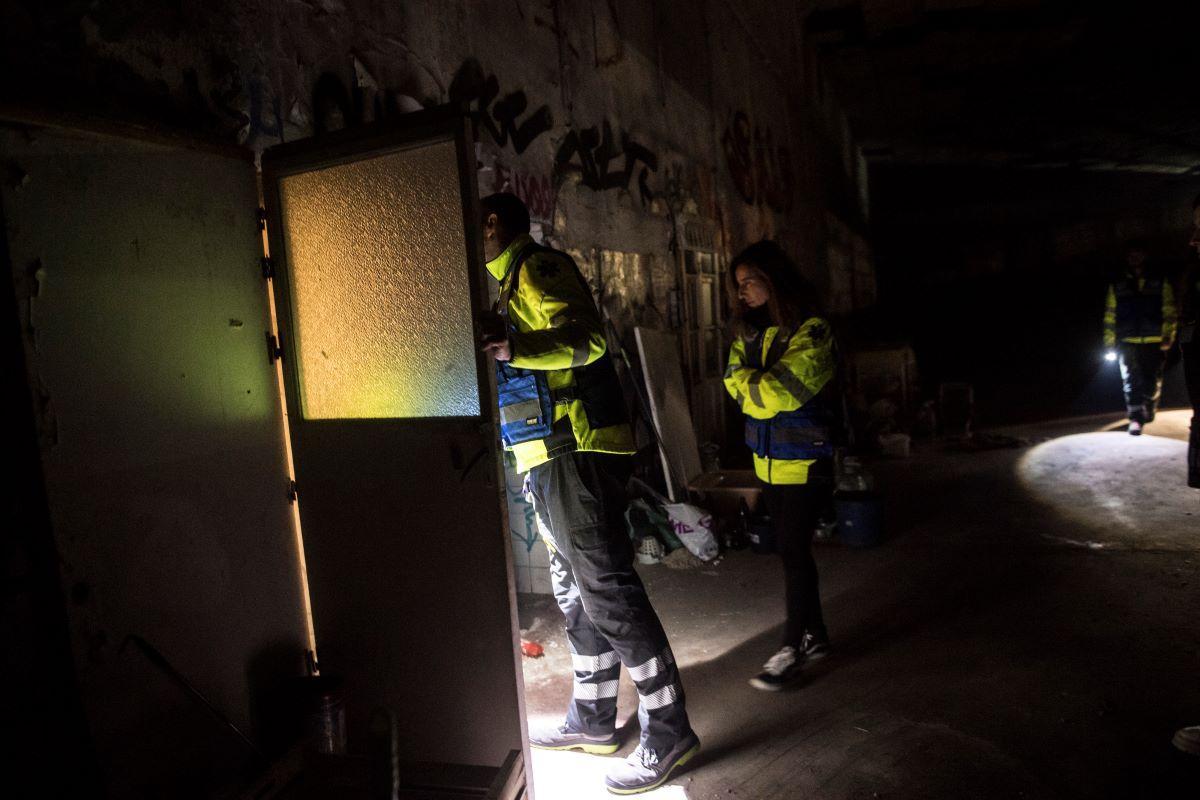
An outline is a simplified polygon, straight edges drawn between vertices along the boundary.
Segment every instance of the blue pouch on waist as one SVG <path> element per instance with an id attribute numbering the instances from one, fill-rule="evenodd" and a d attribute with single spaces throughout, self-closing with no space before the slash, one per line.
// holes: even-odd
<path id="1" fill-rule="evenodd" d="M 554 404 L 544 371 L 515 368 L 501 362 L 496 362 L 498 399 L 501 435 L 504 444 L 507 448 L 520 443 L 546 438 L 552 431 Z"/>

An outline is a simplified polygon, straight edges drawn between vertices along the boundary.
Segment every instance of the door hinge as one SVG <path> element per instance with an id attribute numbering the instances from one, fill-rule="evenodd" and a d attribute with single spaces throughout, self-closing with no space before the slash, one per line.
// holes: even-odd
<path id="1" fill-rule="evenodd" d="M 276 336 L 268 332 L 265 334 L 268 360 L 268 364 L 274 364 L 276 360 L 283 360 L 284 352 Z"/>
<path id="2" fill-rule="evenodd" d="M 270 256 L 265 256 L 260 259 L 260 262 L 262 276 L 264 280 L 269 280 L 275 278 L 275 269 L 273 260 Z"/>
<path id="3" fill-rule="evenodd" d="M 298 495 L 296 480 L 289 480 L 287 490 L 287 498 L 290 504 L 296 502 Z"/>
<path id="4" fill-rule="evenodd" d="M 265 207 L 258 207 L 256 215 L 257 226 L 260 231 L 266 229 L 267 213 Z"/>

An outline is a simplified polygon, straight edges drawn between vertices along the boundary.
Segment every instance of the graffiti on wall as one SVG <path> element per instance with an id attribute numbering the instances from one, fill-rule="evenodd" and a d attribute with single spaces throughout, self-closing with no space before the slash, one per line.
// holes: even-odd
<path id="1" fill-rule="evenodd" d="M 544 104 L 525 116 L 529 103 L 524 91 L 518 88 L 498 100 L 501 91 L 499 81 L 494 74 L 487 74 L 477 59 L 467 58 L 455 73 L 448 91 L 450 102 L 466 103 L 471 110 L 475 128 L 475 137 L 478 142 L 481 129 L 487 132 L 496 145 L 504 149 L 510 142 L 517 155 L 523 153 L 533 141 L 553 127 L 553 118 L 549 107 Z"/>
<path id="2" fill-rule="evenodd" d="M 551 171 L 543 172 L 518 161 L 515 165 L 504 155 L 522 156 L 534 142 L 554 128 L 553 114 L 547 104 L 534 105 L 521 87 L 505 91 L 496 75 L 487 71 L 476 58 L 466 58 L 457 69 L 446 91 L 449 101 L 465 104 L 472 117 L 477 142 L 489 140 L 495 147 L 480 164 L 481 178 L 490 171 L 490 181 L 481 180 L 481 186 L 490 186 L 492 191 L 511 191 L 527 203 L 534 221 L 551 222 L 561 178 L 576 174 L 581 185 L 594 191 L 629 190 L 636 182 L 636 192 L 644 207 L 658 195 L 649 183 L 659 167 L 658 154 L 607 120 L 597 126 L 567 129 L 556 150 Z M 309 129 L 316 135 L 364 124 L 422 108 L 423 104 L 408 94 L 381 86 L 358 57 L 352 57 L 353 75 L 349 80 L 334 72 L 322 72 L 314 83 L 307 104 L 278 95 L 264 78 L 254 77 L 246 85 L 245 142 L 250 145 L 284 140 L 286 128 Z"/>
<path id="3" fill-rule="evenodd" d="M 492 192 L 512 192 L 524 202 L 529 210 L 531 219 L 540 222 L 549 222 L 553 215 L 556 193 L 550 174 L 537 174 L 519 169 L 511 169 L 498 161 L 493 168 Z"/>
<path id="4" fill-rule="evenodd" d="M 622 130 L 619 137 L 614 136 L 611 124 L 606 120 L 599 129 L 595 126 L 581 130 L 569 130 L 555 155 L 555 168 L 559 175 L 575 172 L 579 174 L 581 184 L 595 191 L 614 189 L 627 189 L 634 172 L 638 172 L 637 184 L 640 198 L 645 205 L 655 196 L 648 183 L 649 174 L 657 170 L 658 160 L 656 155 L 646 147 L 634 141 L 627 131 Z"/>
<path id="5" fill-rule="evenodd" d="M 514 490 L 509 486 L 508 491 L 510 530 L 512 536 L 524 546 L 526 552 L 531 552 L 540 539 L 540 533 L 537 526 L 534 508 L 528 501 L 521 490 Z"/>
<path id="6" fill-rule="evenodd" d="M 775 145 L 773 132 L 770 128 L 752 124 L 748 116 L 741 110 L 733 114 L 722 135 L 721 142 L 730 176 L 738 193 L 748 205 L 764 205 L 777 212 L 786 212 L 790 208 L 792 200 L 793 178 L 790 154 L 785 145 Z"/>

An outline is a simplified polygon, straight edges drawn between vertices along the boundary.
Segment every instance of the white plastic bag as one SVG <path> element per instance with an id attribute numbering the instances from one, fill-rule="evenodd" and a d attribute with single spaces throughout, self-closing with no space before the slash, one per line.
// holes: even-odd
<path id="1" fill-rule="evenodd" d="M 713 517 L 706 511 L 691 504 L 677 503 L 662 506 L 668 515 L 674 531 L 689 552 L 704 561 L 708 561 L 719 555 L 719 546 L 713 531 Z"/>

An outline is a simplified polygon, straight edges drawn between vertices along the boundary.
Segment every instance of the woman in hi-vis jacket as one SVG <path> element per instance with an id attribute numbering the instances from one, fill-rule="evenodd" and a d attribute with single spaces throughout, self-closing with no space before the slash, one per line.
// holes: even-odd
<path id="1" fill-rule="evenodd" d="M 724 383 L 746 417 L 746 443 L 752 451 L 756 475 L 763 484 L 768 513 L 785 574 L 787 620 L 782 645 L 750 683 L 761 690 L 778 691 L 797 678 L 804 663 L 828 654 L 829 642 L 820 604 L 817 569 L 811 545 L 821 511 L 827 506 L 833 486 L 833 391 L 836 359 L 830 325 L 820 317 L 815 291 L 800 275 L 795 264 L 776 243 L 764 240 L 748 247 L 733 260 L 728 276 L 733 312 L 733 341 Z"/>

